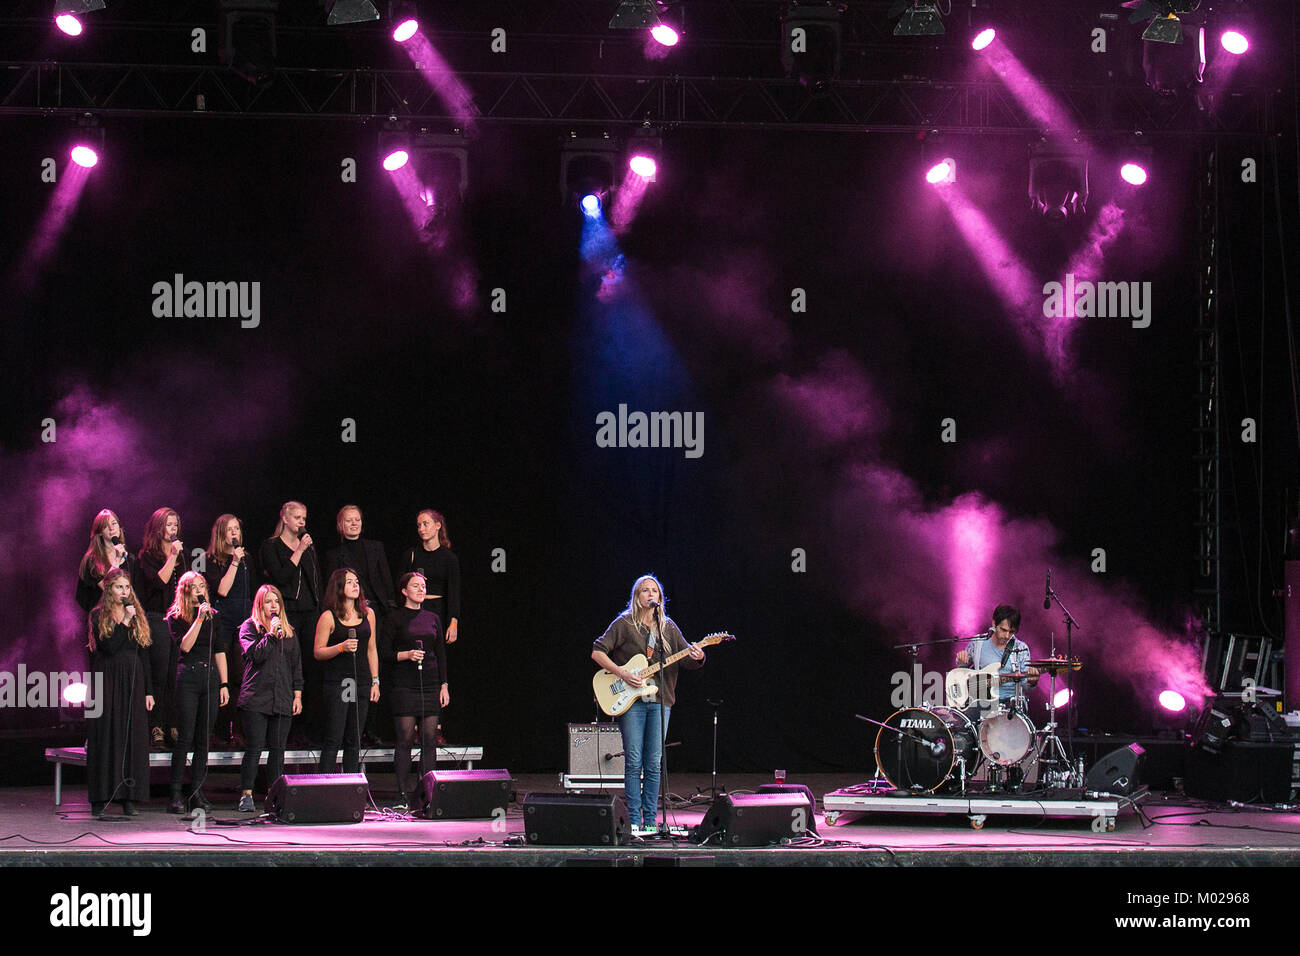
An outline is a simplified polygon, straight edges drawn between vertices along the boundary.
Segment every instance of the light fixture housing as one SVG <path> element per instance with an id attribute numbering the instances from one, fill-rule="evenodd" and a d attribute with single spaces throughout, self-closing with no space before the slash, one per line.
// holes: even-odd
<path id="1" fill-rule="evenodd" d="M 1085 211 L 1089 195 L 1088 174 L 1089 159 L 1086 149 L 1079 145 L 1044 142 L 1031 147 L 1028 193 L 1032 209 L 1051 221 L 1060 222 L 1081 216 Z"/>
<path id="2" fill-rule="evenodd" d="M 659 9 L 655 0 L 621 0 L 608 24 L 610 29 L 629 30 L 648 29 L 660 25 Z"/>
<path id="3" fill-rule="evenodd" d="M 936 4 L 925 0 L 901 0 L 890 9 L 888 16 L 900 18 L 893 31 L 894 36 L 929 36 L 942 35 L 946 32 L 942 21 L 942 17 Z"/>
<path id="4" fill-rule="evenodd" d="M 324 0 L 327 11 L 326 21 L 329 26 L 352 24 L 374 21 L 380 19 L 379 11 L 370 0 Z"/>

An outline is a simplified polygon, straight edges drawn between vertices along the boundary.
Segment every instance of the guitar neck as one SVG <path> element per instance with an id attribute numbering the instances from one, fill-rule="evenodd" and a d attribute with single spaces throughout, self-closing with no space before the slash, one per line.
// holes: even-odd
<path id="1" fill-rule="evenodd" d="M 688 647 L 671 655 L 659 662 L 648 666 L 641 674 L 643 678 L 652 676 L 663 668 L 672 664 L 690 654 L 692 647 Z M 709 646 L 720 643 L 724 639 L 729 639 L 729 634 L 726 638 L 722 635 L 709 635 L 697 642 L 695 646 L 700 647 Z"/>

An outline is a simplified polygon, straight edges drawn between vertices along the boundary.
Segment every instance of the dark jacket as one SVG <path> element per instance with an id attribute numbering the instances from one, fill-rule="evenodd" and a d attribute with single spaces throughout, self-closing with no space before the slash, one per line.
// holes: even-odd
<path id="1" fill-rule="evenodd" d="M 303 690 L 301 654 L 296 636 L 281 639 L 263 630 L 252 617 L 240 626 L 239 639 L 245 666 L 238 702 L 239 708 L 270 715 L 291 715 L 294 692 Z"/>
<path id="2" fill-rule="evenodd" d="M 396 605 L 396 594 L 390 568 L 382 543 L 362 538 L 358 542 L 364 551 L 364 560 L 361 567 L 354 566 L 349 549 L 341 544 L 326 553 L 322 578 L 327 581 L 334 571 L 347 566 L 357 572 L 368 605 L 375 608 L 377 615 L 383 616 Z"/>

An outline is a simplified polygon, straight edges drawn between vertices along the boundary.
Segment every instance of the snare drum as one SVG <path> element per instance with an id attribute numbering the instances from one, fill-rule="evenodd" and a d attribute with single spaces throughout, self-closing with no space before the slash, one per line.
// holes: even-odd
<path id="1" fill-rule="evenodd" d="M 1036 728 L 1026 715 L 1003 708 L 984 716 L 979 727 L 979 746 L 982 753 L 991 763 L 1006 767 L 1018 765 L 1034 751 Z"/>
<path id="2" fill-rule="evenodd" d="M 887 780 L 896 790 L 923 790 L 927 793 L 959 785 L 962 765 L 968 774 L 973 772 L 979 755 L 975 727 L 963 713 L 948 707 L 904 708 L 890 716 L 878 733 L 875 746 L 876 763 Z"/>

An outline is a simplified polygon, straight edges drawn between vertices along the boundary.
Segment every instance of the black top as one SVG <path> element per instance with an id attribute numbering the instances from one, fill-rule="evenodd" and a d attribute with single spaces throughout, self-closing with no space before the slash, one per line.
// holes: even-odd
<path id="1" fill-rule="evenodd" d="M 345 540 L 339 546 L 326 553 L 323 576 L 327 580 L 334 571 L 344 567 L 353 569 L 357 574 L 366 600 L 375 610 L 377 615 L 383 615 L 396 604 L 393 580 L 382 543 L 365 539 Z"/>
<path id="2" fill-rule="evenodd" d="M 181 665 L 192 663 L 207 663 L 211 654 L 226 653 L 227 649 L 224 642 L 219 635 L 214 637 L 213 617 L 203 620 L 191 651 L 185 652 L 178 649 L 192 622 L 187 622 L 178 615 L 166 618 L 172 642 L 178 650 L 178 660 Z"/>
<path id="3" fill-rule="evenodd" d="M 96 627 L 96 648 L 90 655 L 91 671 L 106 673 L 114 670 L 133 676 L 137 681 L 137 691 L 142 688 L 141 698 L 153 695 L 152 683 L 153 679 L 149 665 L 148 649 L 142 647 L 133 640 L 129 627 L 124 623 L 115 624 L 109 638 L 101 640 L 98 635 L 97 617 L 91 614 L 91 626 Z"/>
<path id="4" fill-rule="evenodd" d="M 237 568 L 229 593 L 223 597 L 219 593 L 219 584 L 229 569 L 229 561 L 223 564 L 211 559 L 207 564 L 203 574 L 208 586 L 210 602 L 221 614 L 223 618 L 237 622 L 246 619 L 251 611 L 251 603 L 254 592 L 253 583 L 253 576 L 249 563 L 250 552 L 246 550 L 244 559 Z"/>
<path id="5" fill-rule="evenodd" d="M 341 653 L 334 657 L 326 659 L 320 662 L 323 680 L 332 683 L 355 677 L 360 685 L 368 684 L 372 676 L 369 669 L 368 649 L 371 636 L 371 631 L 368 619 L 363 618 L 359 625 L 343 625 L 332 610 L 328 609 L 324 612 L 333 620 L 334 628 L 327 640 L 327 648 L 337 645 L 353 637 L 359 642 L 355 654 Z"/>
<path id="6" fill-rule="evenodd" d="M 303 690 L 301 655 L 297 638 L 280 638 L 263 630 L 256 620 L 249 618 L 240 626 L 239 637 L 244 663 L 244 670 L 238 702 L 239 707 L 253 712 L 274 715 L 291 715 L 294 692 Z"/>
<path id="7" fill-rule="evenodd" d="M 77 576 L 76 599 L 78 603 L 87 614 L 98 604 L 103 592 L 100 584 L 103 576 L 98 573 L 93 561 L 83 567 Z M 133 588 L 136 588 L 137 568 L 137 560 L 133 555 L 127 554 L 121 567 L 129 574 Z"/>
<path id="8" fill-rule="evenodd" d="M 260 551 L 260 562 L 266 580 L 276 586 L 284 597 L 286 610 L 297 612 L 313 612 L 318 609 L 322 590 L 320 571 L 314 546 L 309 547 L 301 556 L 296 566 L 290 559 L 294 551 L 277 536 L 266 540 Z"/>
<path id="9" fill-rule="evenodd" d="M 447 682 L 446 651 L 437 615 L 422 608 L 413 610 L 403 606 L 394 610 L 385 621 L 380 633 L 379 654 L 387 685 L 419 691 L 422 677 L 425 688 Z M 417 663 L 409 660 L 398 661 L 397 654 L 402 651 L 417 649 L 417 641 L 421 642 L 426 653 L 422 675 Z"/>
<path id="10" fill-rule="evenodd" d="M 164 614 L 173 602 L 178 581 L 184 571 L 183 563 L 178 557 L 170 577 L 166 582 L 160 581 L 159 574 L 166 563 L 166 559 L 160 559 L 151 552 L 141 551 L 133 583 L 134 589 L 145 611 L 154 614 Z"/>
<path id="11" fill-rule="evenodd" d="M 424 574 L 427 584 L 427 594 L 441 596 L 427 598 L 423 605 L 426 610 L 432 610 L 439 614 L 445 631 L 452 620 L 459 620 L 461 612 L 460 585 L 460 568 L 458 558 L 450 549 L 443 547 L 430 551 L 418 546 L 408 552 L 405 572 L 417 570 Z"/>

